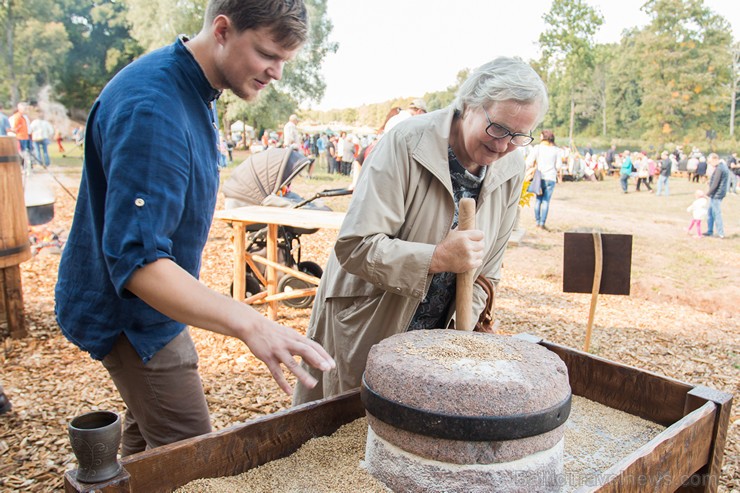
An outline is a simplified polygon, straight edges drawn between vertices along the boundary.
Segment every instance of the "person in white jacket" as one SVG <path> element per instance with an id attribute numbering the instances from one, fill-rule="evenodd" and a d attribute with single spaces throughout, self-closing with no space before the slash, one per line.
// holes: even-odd
<path id="1" fill-rule="evenodd" d="M 692 230 L 695 226 L 698 238 L 702 238 L 701 224 L 702 220 L 707 218 L 709 203 L 705 193 L 701 190 L 697 190 L 695 193 L 695 201 L 687 208 L 687 212 L 692 212 L 692 220 L 687 231 L 690 235 Z"/>
<path id="2" fill-rule="evenodd" d="M 549 210 L 549 206 L 552 195 L 562 163 L 564 157 L 562 149 L 555 145 L 555 137 L 552 130 L 545 129 L 540 133 L 541 143 L 535 146 L 527 158 L 527 166 L 530 167 L 536 166 L 541 175 L 541 186 L 540 193 L 536 195 L 536 199 L 534 211 L 537 227 L 547 231 L 548 229 L 545 225 Z"/>

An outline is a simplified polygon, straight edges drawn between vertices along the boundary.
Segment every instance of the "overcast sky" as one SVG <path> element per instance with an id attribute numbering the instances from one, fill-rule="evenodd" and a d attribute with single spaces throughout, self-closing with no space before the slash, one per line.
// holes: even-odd
<path id="1" fill-rule="evenodd" d="M 328 14 L 334 26 L 330 39 L 339 43 L 339 50 L 325 59 L 323 70 L 327 88 L 324 98 L 315 108 L 324 109 L 351 107 L 381 102 L 398 97 L 422 97 L 424 93 L 442 90 L 455 83 L 457 72 L 465 68 L 474 68 L 500 55 L 519 56 L 526 60 L 538 57 L 537 39 L 544 28 L 542 17 L 550 8 L 551 0 L 487 0 L 328 0 Z M 605 20 L 596 36 L 598 43 L 617 42 L 624 29 L 647 24 L 648 18 L 639 8 L 646 0 L 585 0 L 601 12 Z M 740 0 L 705 0 L 705 5 L 728 20 L 732 24 L 734 40 L 740 40 Z"/>

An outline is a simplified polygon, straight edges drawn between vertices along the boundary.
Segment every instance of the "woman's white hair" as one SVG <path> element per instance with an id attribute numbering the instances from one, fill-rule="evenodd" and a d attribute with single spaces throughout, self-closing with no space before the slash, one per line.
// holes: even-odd
<path id="1" fill-rule="evenodd" d="M 527 105 L 538 105 L 539 109 L 537 124 L 542 121 L 549 107 L 547 90 L 542 80 L 531 66 L 519 58 L 511 57 L 498 57 L 475 70 L 461 85 L 452 104 L 456 110 L 462 114 L 468 108 L 481 108 L 498 101 L 513 101 Z"/>

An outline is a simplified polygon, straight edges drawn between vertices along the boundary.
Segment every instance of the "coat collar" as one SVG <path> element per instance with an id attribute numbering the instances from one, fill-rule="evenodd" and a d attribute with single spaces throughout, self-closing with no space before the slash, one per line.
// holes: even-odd
<path id="1" fill-rule="evenodd" d="M 413 158 L 424 166 L 442 182 L 452 195 L 452 186 L 449 171 L 447 148 L 449 143 L 451 127 L 454 116 L 454 107 L 449 107 L 423 115 L 413 117 L 405 121 L 403 129 L 408 131 L 408 135 L 413 137 L 409 142 L 409 150 Z M 520 151 L 516 150 L 489 166 L 480 191 L 479 200 L 483 199 L 513 177 L 524 173 L 525 166 L 523 157 Z"/>

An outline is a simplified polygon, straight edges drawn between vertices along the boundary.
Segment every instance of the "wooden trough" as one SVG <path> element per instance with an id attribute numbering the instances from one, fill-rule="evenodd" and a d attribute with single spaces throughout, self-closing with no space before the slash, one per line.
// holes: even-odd
<path id="1" fill-rule="evenodd" d="M 599 475 L 592 483 L 577 490 L 581 492 L 717 492 L 732 401 L 732 395 L 701 386 L 696 386 L 611 361 L 523 334 L 516 336 L 539 344 L 559 355 L 567 365 L 573 394 L 651 421 L 667 427 L 662 433 Z M 65 474 L 65 491 L 70 492 L 169 492 L 198 478 L 215 478 L 236 475 L 271 461 L 290 455 L 311 438 L 331 435 L 342 425 L 365 415 L 358 389 L 335 397 L 283 411 L 222 430 L 123 458 L 123 472 L 107 482 L 92 484 L 79 483 L 75 479 L 75 470 Z"/>

